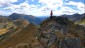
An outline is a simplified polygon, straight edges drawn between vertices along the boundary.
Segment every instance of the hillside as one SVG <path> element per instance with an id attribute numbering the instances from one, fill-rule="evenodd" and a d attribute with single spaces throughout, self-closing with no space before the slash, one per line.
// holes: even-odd
<path id="1" fill-rule="evenodd" d="M 53 18 L 51 21 L 49 18 L 45 20 L 45 21 L 41 23 L 40 28 L 38 34 L 40 34 L 36 36 L 38 36 L 38 40 L 45 46 L 43 47 L 50 48 L 80 48 L 84 47 L 85 43 L 84 40 L 85 40 L 84 36 L 85 38 L 84 34 L 85 35 L 84 31 L 85 33 L 85 27 L 78 25 L 74 24 L 74 22 L 67 19 L 68 18 L 60 17 L 53 17 Z"/>
<path id="2" fill-rule="evenodd" d="M 14 26 L 15 27 L 12 21 L 10 20 L 9 20 L 8 16 L 4 16 L 0 15 L 0 35 L 7 33 L 9 31 L 9 27 L 10 28 Z"/>
<path id="3" fill-rule="evenodd" d="M 6 16 L 4 16 L 0 15 L 0 23 L 5 23 L 9 21 L 8 17 Z"/>
<path id="4" fill-rule="evenodd" d="M 81 15 L 84 16 L 82 18 L 75 22 L 75 24 L 77 24 L 85 26 L 85 14 Z"/>
<path id="5" fill-rule="evenodd" d="M 40 25 L 36 25 L 32 23 L 28 22 L 26 21 L 28 20 L 15 20 L 13 21 L 15 26 L 17 27 L 13 30 L 10 30 L 10 31 L 0 36 L 0 48 L 85 48 L 84 44 L 85 46 L 85 40 L 84 42 L 85 38 L 84 39 L 85 35 L 84 37 L 85 33 L 85 27 L 77 24 L 75 24 L 75 22 L 65 17 L 60 16 L 60 17 L 53 16 L 53 17 L 52 19 L 48 18 L 41 23 Z"/>
<path id="6" fill-rule="evenodd" d="M 62 15 L 60 16 L 65 17 L 73 21 L 77 21 L 84 17 L 85 16 L 85 12 L 84 14 L 80 14 L 76 13 L 77 14 L 69 15 Z"/>
<path id="7" fill-rule="evenodd" d="M 37 30 L 37 27 L 33 24 L 29 24 L 28 26 L 20 30 L 19 33 L 17 30 L 17 33 L 13 33 L 7 36 L 11 36 L 9 38 L 4 41 L 0 42 L 0 48 L 10 48 L 8 47 L 16 48 L 18 44 L 22 44 L 27 43 L 27 44 L 32 42 L 35 38 L 35 36 L 34 35 Z"/>
<path id="8" fill-rule="evenodd" d="M 31 15 L 20 14 L 14 13 L 10 15 L 9 18 L 11 20 L 22 20 L 22 19 L 26 20 L 31 23 L 38 24 L 40 24 L 41 20 L 38 18 Z"/>

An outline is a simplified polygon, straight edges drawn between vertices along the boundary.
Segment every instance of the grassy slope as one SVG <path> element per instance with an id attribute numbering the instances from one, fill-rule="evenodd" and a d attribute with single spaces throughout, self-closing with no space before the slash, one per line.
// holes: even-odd
<path id="1" fill-rule="evenodd" d="M 83 15 L 84 17 L 79 20 L 75 22 L 75 24 L 84 25 L 85 27 L 85 15 Z"/>
<path id="2" fill-rule="evenodd" d="M 37 29 L 36 26 L 35 26 L 31 24 L 30 24 L 25 28 L 21 30 L 21 31 L 14 35 L 12 37 L 7 40 L 3 42 L 2 43 L 4 44 L 0 44 L 0 48 L 4 48 L 13 47 L 15 48 L 16 45 L 20 43 L 28 42 L 32 42 L 30 41 L 34 40 L 34 31 L 35 33 Z"/>
<path id="3" fill-rule="evenodd" d="M 2 35 L 6 33 L 9 31 L 9 28 L 13 27 L 13 26 L 15 27 L 14 24 L 12 22 L 8 22 L 8 23 L 0 23 L 0 26 L 4 26 L 2 28 L 0 28 L 0 35 Z M 4 24 L 6 24 L 4 25 Z M 6 25 L 6 26 L 5 26 Z"/>

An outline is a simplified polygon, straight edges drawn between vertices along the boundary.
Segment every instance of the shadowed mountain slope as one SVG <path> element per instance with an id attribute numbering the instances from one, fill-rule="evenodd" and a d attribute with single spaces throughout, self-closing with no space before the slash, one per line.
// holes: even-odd
<path id="1" fill-rule="evenodd" d="M 76 13 L 77 14 L 69 15 L 62 15 L 62 17 L 65 17 L 73 21 L 77 21 L 84 17 L 85 16 L 85 12 L 84 14 L 80 14 Z"/>
<path id="2" fill-rule="evenodd" d="M 17 20 L 21 19 L 19 20 L 23 19 L 29 21 L 31 23 L 38 24 L 42 21 L 40 19 L 31 15 L 20 14 L 14 13 L 10 15 L 9 18 L 9 19 L 13 20 Z"/>

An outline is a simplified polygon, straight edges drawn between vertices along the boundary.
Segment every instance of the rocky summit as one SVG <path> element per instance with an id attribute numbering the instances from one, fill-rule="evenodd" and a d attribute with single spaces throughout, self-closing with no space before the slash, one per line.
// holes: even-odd
<path id="1" fill-rule="evenodd" d="M 85 32 L 85 28 L 82 27 L 81 25 L 81 28 L 83 28 L 82 30 L 79 29 L 77 27 L 79 26 L 74 24 L 74 22 L 67 19 L 67 18 L 64 18 L 64 17 L 55 17 L 53 16 L 53 19 L 50 19 L 50 18 L 46 19 L 44 22 L 41 23 L 40 27 L 38 32 L 38 35 L 37 36 L 39 41 L 40 42 L 44 45 L 45 48 L 82 48 L 82 47 L 84 43 L 83 42 L 82 39 L 80 37 L 82 37 L 83 38 L 84 36 L 80 36 L 82 35 L 81 32 L 82 31 L 82 33 L 84 33 Z M 75 30 L 75 29 L 78 29 L 78 30 Z M 83 34 L 84 35 L 84 34 Z M 84 40 L 84 39 L 83 39 Z"/>

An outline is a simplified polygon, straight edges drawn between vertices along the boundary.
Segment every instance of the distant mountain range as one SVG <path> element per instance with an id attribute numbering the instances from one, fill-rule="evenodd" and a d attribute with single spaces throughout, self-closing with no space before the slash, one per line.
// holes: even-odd
<path id="1" fill-rule="evenodd" d="M 21 19 L 22 20 L 26 20 L 30 22 L 31 23 L 38 24 L 42 21 L 40 19 L 31 15 L 20 14 L 14 13 L 10 15 L 9 18 L 11 20 L 17 20 Z"/>
<path id="2" fill-rule="evenodd" d="M 0 16 L 0 22 L 6 22 L 7 20 L 11 20 L 9 21 L 14 20 L 26 20 L 31 23 L 38 24 L 39 24 L 43 21 L 48 18 L 47 16 L 37 17 L 30 15 L 20 14 L 14 13 L 8 16 Z M 69 18 L 68 19 L 73 21 L 76 22 L 83 19 L 82 18 L 84 19 L 85 15 L 85 13 L 83 14 L 76 14 L 78 13 L 71 15 L 60 15 L 63 17 Z"/>
<path id="3" fill-rule="evenodd" d="M 77 14 L 69 15 L 65 15 L 67 14 L 61 15 L 60 16 L 70 19 L 68 20 L 76 21 L 81 20 L 81 18 L 85 17 L 85 12 L 84 14 L 80 14 L 76 13 Z M 43 16 L 41 17 L 37 17 L 39 18 L 43 21 L 51 16 Z M 58 16 L 57 15 L 57 17 L 58 17 Z"/>
<path id="4" fill-rule="evenodd" d="M 1 16 L 0 14 L 0 22 L 4 22 L 16 20 L 26 20 L 31 23 L 36 24 L 40 24 L 41 21 L 42 20 L 34 16 L 30 15 L 20 14 L 14 13 L 8 16 Z"/>
<path id="5" fill-rule="evenodd" d="M 73 21 L 77 21 L 84 17 L 85 17 L 85 13 L 83 14 L 76 14 L 78 13 L 71 15 L 62 15 L 62 16 L 67 18 Z"/>
<path id="6" fill-rule="evenodd" d="M 2 23 L 4 23 L 8 21 L 8 17 L 6 16 L 4 16 L 0 15 L 0 23 L 4 22 Z"/>

